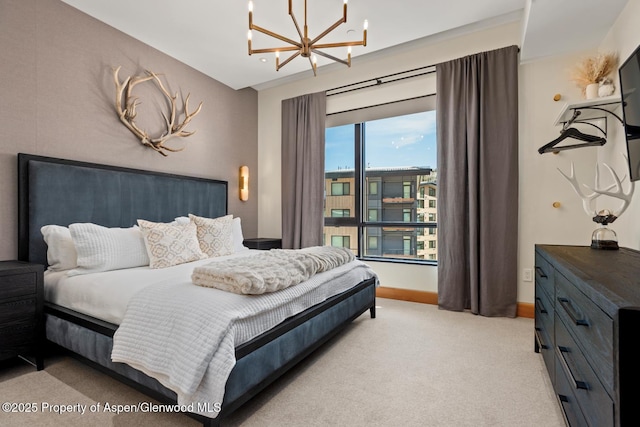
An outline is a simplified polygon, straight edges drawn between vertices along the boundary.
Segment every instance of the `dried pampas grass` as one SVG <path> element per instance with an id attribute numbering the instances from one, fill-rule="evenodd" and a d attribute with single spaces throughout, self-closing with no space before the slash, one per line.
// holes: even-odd
<path id="1" fill-rule="evenodd" d="M 616 53 L 598 53 L 597 55 L 585 58 L 574 67 L 571 74 L 571 78 L 582 91 L 584 95 L 587 86 L 594 83 L 598 83 L 603 79 L 616 70 L 618 61 Z"/>

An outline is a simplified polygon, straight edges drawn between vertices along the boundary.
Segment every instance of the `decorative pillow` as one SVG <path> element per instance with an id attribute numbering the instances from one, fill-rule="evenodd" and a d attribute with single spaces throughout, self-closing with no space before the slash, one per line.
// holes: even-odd
<path id="1" fill-rule="evenodd" d="M 189 217 L 197 227 L 197 236 L 201 250 L 210 257 L 214 257 L 228 255 L 234 253 L 234 243 L 232 230 L 233 216 L 229 215 L 213 219 L 201 217 L 189 214 Z"/>
<path id="2" fill-rule="evenodd" d="M 78 254 L 77 267 L 69 272 L 69 276 L 136 267 L 149 265 L 149 260 L 142 235 L 138 227 L 124 228 L 110 228 L 90 223 L 77 223 L 69 225 L 69 229 Z"/>
<path id="3" fill-rule="evenodd" d="M 61 271 L 73 269 L 77 267 L 77 252 L 71 236 L 70 230 L 66 227 L 55 225 L 46 225 L 41 228 L 41 232 L 47 245 L 47 255 L 48 269 L 52 271 Z"/>
<path id="4" fill-rule="evenodd" d="M 232 227 L 232 236 L 234 248 L 234 251 L 237 252 L 250 249 L 243 245 L 244 238 L 241 223 L 241 219 L 238 217 L 233 218 Z"/>
<path id="5" fill-rule="evenodd" d="M 197 228 L 195 224 L 191 222 L 185 224 L 157 223 L 144 220 L 138 219 L 138 223 L 141 229 L 150 262 L 150 267 L 155 269 L 168 267 L 205 258 L 207 257 L 200 249 L 197 237 Z"/>

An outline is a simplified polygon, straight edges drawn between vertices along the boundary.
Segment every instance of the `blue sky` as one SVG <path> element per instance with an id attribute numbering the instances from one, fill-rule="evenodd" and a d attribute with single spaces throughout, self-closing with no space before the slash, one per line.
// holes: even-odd
<path id="1" fill-rule="evenodd" d="M 366 144 L 365 160 L 368 167 L 428 166 L 433 168 L 437 167 L 435 110 L 426 112 L 366 122 L 365 138 Z M 347 168 L 354 169 L 354 124 L 326 129 L 325 170 L 330 171 Z"/>

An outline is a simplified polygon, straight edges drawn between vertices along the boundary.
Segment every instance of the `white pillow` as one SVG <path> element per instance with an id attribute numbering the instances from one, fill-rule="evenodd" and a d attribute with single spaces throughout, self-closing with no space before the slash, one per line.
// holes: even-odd
<path id="1" fill-rule="evenodd" d="M 208 218 L 200 217 L 189 213 L 189 217 L 197 227 L 197 236 L 201 250 L 210 257 L 214 257 L 228 255 L 234 253 L 234 243 L 232 230 L 233 216 L 229 215 L 217 218 Z"/>
<path id="2" fill-rule="evenodd" d="M 197 228 L 195 224 L 191 222 L 186 224 L 158 223 L 138 219 L 138 223 L 143 236 L 151 268 L 164 268 L 184 263 L 199 260 L 207 257 L 200 249 L 197 237 Z"/>
<path id="3" fill-rule="evenodd" d="M 170 223 L 172 224 L 187 224 L 191 222 L 191 220 L 189 217 L 181 216 L 180 217 L 176 217 L 173 222 Z"/>
<path id="4" fill-rule="evenodd" d="M 78 254 L 77 262 L 78 267 L 68 272 L 69 276 L 136 267 L 149 265 L 149 259 L 142 234 L 138 227 L 124 228 L 109 228 L 90 223 L 78 223 L 68 226 Z"/>
<path id="5" fill-rule="evenodd" d="M 77 252 L 70 233 L 70 230 L 66 227 L 55 225 L 48 225 L 41 227 L 41 232 L 47 245 L 47 255 L 48 269 L 52 271 L 60 271 L 69 270 L 77 267 Z"/>
<path id="6" fill-rule="evenodd" d="M 241 223 L 241 219 L 238 217 L 233 218 L 232 227 L 232 234 L 234 249 L 235 252 L 239 252 L 244 250 L 248 250 L 249 248 L 243 245 L 244 238 Z"/>

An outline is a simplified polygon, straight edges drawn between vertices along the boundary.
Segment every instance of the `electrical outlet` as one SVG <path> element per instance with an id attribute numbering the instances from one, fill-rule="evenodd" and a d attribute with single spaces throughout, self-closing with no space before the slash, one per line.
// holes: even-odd
<path id="1" fill-rule="evenodd" d="M 532 269 L 530 268 L 524 268 L 523 271 L 523 281 L 527 282 L 531 282 L 533 280 L 532 277 Z"/>

